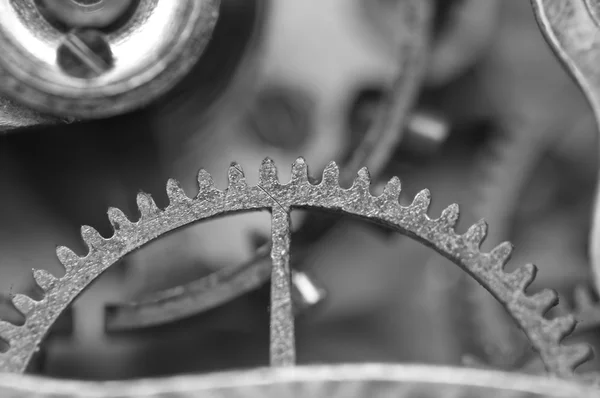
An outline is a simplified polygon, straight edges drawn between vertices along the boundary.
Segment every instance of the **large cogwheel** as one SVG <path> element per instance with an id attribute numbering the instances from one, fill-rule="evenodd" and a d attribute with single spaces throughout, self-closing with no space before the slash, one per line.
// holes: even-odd
<path id="1" fill-rule="evenodd" d="M 457 234 L 454 229 L 459 216 L 458 205 L 448 206 L 436 220 L 427 215 L 430 199 L 429 190 L 420 191 L 409 206 L 399 205 L 400 181 L 396 176 L 388 182 L 380 196 L 370 194 L 370 177 L 366 168 L 361 169 L 352 186 L 346 189 L 339 186 L 339 168 L 332 161 L 324 171 L 321 183 L 310 183 L 306 163 L 301 157 L 293 164 L 291 181 L 285 184 L 279 182 L 275 165 L 269 158 L 261 164 L 258 186 L 247 186 L 242 168 L 234 162 L 229 169 L 227 190 L 219 190 L 214 186 L 211 176 L 203 169 L 198 174 L 199 192 L 194 198 L 188 197 L 175 180 L 168 180 L 167 191 L 170 203 L 165 209 L 159 209 L 151 197 L 142 193 L 136 198 L 142 217 L 136 222 L 131 221 L 120 210 L 112 208 L 107 212 L 115 231 L 112 237 L 104 238 L 92 227 L 82 226 L 82 236 L 89 249 L 89 253 L 82 257 L 65 247 L 58 247 L 57 256 L 67 271 L 60 279 L 43 270 L 34 270 L 35 281 L 46 292 L 40 302 L 23 295 L 15 295 L 12 302 L 25 317 L 24 325 L 19 326 L 6 322 L 0 323 L 0 335 L 9 345 L 8 350 L 0 355 L 0 370 L 15 373 L 24 372 L 47 332 L 63 310 L 91 283 L 105 270 L 132 251 L 170 231 L 203 220 L 236 212 L 266 210 L 272 212 L 271 364 L 277 366 L 293 365 L 295 361 L 294 320 L 290 295 L 290 213 L 292 209 L 322 209 L 354 216 L 383 225 L 411 237 L 432 248 L 455 263 L 479 282 L 504 306 L 518 325 L 523 329 L 551 375 L 564 378 L 583 377 L 574 375 L 575 368 L 592 354 L 589 347 L 580 345 L 563 346 L 560 340 L 573 330 L 575 322 L 571 315 L 548 320 L 542 315 L 558 302 L 556 294 L 548 289 L 529 297 L 524 291 L 535 277 L 536 266 L 528 264 L 508 274 L 503 269 L 512 252 L 512 245 L 506 241 L 487 253 L 479 251 L 486 234 L 488 225 L 482 220 L 470 227 L 465 234 Z"/>

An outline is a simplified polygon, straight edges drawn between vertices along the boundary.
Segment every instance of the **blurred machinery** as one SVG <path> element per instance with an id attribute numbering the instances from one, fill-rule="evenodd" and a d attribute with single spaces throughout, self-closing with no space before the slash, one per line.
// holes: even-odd
<path id="1" fill-rule="evenodd" d="M 213 396 L 228 395 L 355 396 L 428 394 L 432 396 L 597 396 L 598 364 L 590 358 L 600 322 L 596 279 L 597 223 L 590 210 L 596 188 L 597 124 L 585 98 L 549 49 L 553 48 L 583 88 L 596 111 L 595 42 L 598 30 L 595 0 L 544 1 L 494 0 L 200 0 L 0 0 L 0 287 L 8 293 L 1 302 L 0 396 L 22 397 Z M 443 207 L 431 199 L 427 185 L 441 202 L 462 204 Z M 129 380 L 117 382 L 65 381 L 60 379 Z"/>

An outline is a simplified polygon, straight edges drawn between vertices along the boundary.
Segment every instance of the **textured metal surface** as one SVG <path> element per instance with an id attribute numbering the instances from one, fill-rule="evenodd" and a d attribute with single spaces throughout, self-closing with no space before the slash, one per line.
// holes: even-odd
<path id="1" fill-rule="evenodd" d="M 199 192 L 195 198 L 188 198 L 175 180 L 168 181 L 167 192 L 170 203 L 164 210 L 159 209 L 149 195 L 141 193 L 136 199 L 142 217 L 136 222 L 131 221 L 120 210 L 112 208 L 107 212 L 115 231 L 113 237 L 105 238 L 92 228 L 84 225 L 81 230 L 82 236 L 89 249 L 87 255 L 79 256 L 66 247 L 59 247 L 56 254 L 66 270 L 65 276 L 56 277 L 43 270 L 34 270 L 34 278 L 45 293 L 43 299 L 36 301 L 24 295 L 16 295 L 13 299 L 14 306 L 25 315 L 25 322 L 21 327 L 7 322 L 0 323 L 0 336 L 9 343 L 9 349 L 0 356 L 0 370 L 8 372 L 23 372 L 53 323 L 64 309 L 100 274 L 128 253 L 172 230 L 201 220 L 234 212 L 272 209 L 312 208 L 340 212 L 387 226 L 431 247 L 470 274 L 497 298 L 527 335 L 551 375 L 567 378 L 574 377 L 574 368 L 590 356 L 590 348 L 582 345 L 563 346 L 560 341 L 574 328 L 574 319 L 570 316 L 547 320 L 542 315 L 557 302 L 557 295 L 548 289 L 529 297 L 524 291 L 535 277 L 536 267 L 528 264 L 508 274 L 503 269 L 512 252 L 512 246 L 505 241 L 488 253 L 479 250 L 487 232 L 487 224 L 482 220 L 470 227 L 466 233 L 458 234 L 453 230 L 459 215 L 458 205 L 448 206 L 436 220 L 426 215 L 430 202 L 429 190 L 420 191 L 409 206 L 400 206 L 399 199 L 401 188 L 399 178 L 390 179 L 380 196 L 370 194 L 370 177 L 366 168 L 361 169 L 351 188 L 345 189 L 339 186 L 339 168 L 332 161 L 324 171 L 322 181 L 317 185 L 309 183 L 307 166 L 301 157 L 293 164 L 291 182 L 283 184 L 278 181 L 276 168 L 270 158 L 264 161 L 259 172 L 259 185 L 247 186 L 239 165 L 233 163 L 228 172 L 229 184 L 225 191 L 217 189 L 208 173 L 202 169 L 198 174 Z M 294 344 L 283 340 L 276 344 Z"/>
<path id="2" fill-rule="evenodd" d="M 274 204 L 271 210 L 272 224 L 272 242 L 271 255 L 272 263 L 270 313 L 270 353 L 272 366 L 293 366 L 296 360 L 295 349 L 295 335 L 291 288 L 290 253 L 290 226 L 291 222 L 290 215 L 291 209 L 280 204 L 277 199 L 273 198 Z"/>
<path id="3" fill-rule="evenodd" d="M 352 181 L 352 172 L 365 164 L 376 177 L 386 164 L 401 139 L 406 119 L 425 73 L 425 59 L 428 52 L 429 33 L 432 14 L 432 6 L 430 1 L 416 0 L 396 0 L 388 6 L 398 7 L 386 15 L 386 21 L 395 23 L 393 32 L 401 31 L 404 35 L 390 34 L 397 49 L 397 64 L 392 91 L 388 101 L 384 102 L 373 117 L 374 122 L 348 161 L 341 165 L 343 185 Z M 267 251 L 263 249 L 263 253 L 257 253 L 251 261 L 225 268 L 205 278 L 147 295 L 135 301 L 113 305 L 107 310 L 107 328 L 114 331 L 135 329 L 153 325 L 160 325 L 198 314 L 208 309 L 213 308 L 259 287 L 267 281 L 270 274 L 270 267 L 267 257 Z M 346 94 L 337 96 L 336 101 L 345 102 L 350 94 L 347 90 L 355 86 L 356 72 L 348 73 L 343 76 L 346 86 L 338 86 Z M 363 53 L 352 56 L 358 58 L 352 62 L 361 61 L 361 74 L 366 73 L 364 69 L 372 69 L 373 60 L 365 61 Z M 381 6 L 371 2 L 367 2 L 363 5 L 370 10 L 376 9 L 380 10 Z M 348 6 L 346 1 L 338 1 L 335 7 L 345 11 Z M 321 129 L 327 134 L 331 134 L 331 127 Z M 355 70 L 358 66 L 344 66 L 350 70 Z M 290 74 L 289 78 L 299 78 Z M 321 120 L 318 125 L 325 124 Z"/>
<path id="4" fill-rule="evenodd" d="M 264 397 L 308 397 L 315 398 L 343 397 L 347 398 L 380 397 L 408 398 L 417 397 L 446 398 L 466 398 L 475 397 L 498 398 L 579 398 L 598 397 L 598 389 L 571 382 L 548 378 L 480 370 L 414 365 L 359 364 L 361 365 L 312 366 L 291 368 L 264 369 L 193 376 L 187 376 L 118 382 L 87 382 L 55 380 L 25 375 L 0 374 L 0 396 L 7 398 L 153 398 Z"/>
<path id="5" fill-rule="evenodd" d="M 598 123 L 600 123 L 600 32 L 598 16 L 598 2 L 594 0 L 566 0 L 562 1 L 546 0 L 532 0 L 538 22 L 546 39 L 559 58 L 573 75 L 585 93 L 591 105 Z M 600 291 L 600 195 L 597 191 L 594 207 L 593 221 L 589 244 L 594 280 L 596 291 Z M 600 182 L 596 188 L 600 189 Z"/>
<path id="6" fill-rule="evenodd" d="M 70 76 L 57 67 L 57 51 L 64 40 L 64 33 L 45 19 L 38 9 L 35 0 L 0 0 L 0 47 L 4 51 L 0 61 L 0 89 L 7 97 L 40 111 L 58 115 L 82 118 L 103 117 L 114 115 L 145 105 L 168 90 L 188 72 L 203 52 L 209 40 L 218 16 L 219 0 L 188 0 L 175 2 L 162 0 L 141 0 L 127 22 L 106 36 L 114 58 L 114 67 L 98 78 L 82 79 Z"/>

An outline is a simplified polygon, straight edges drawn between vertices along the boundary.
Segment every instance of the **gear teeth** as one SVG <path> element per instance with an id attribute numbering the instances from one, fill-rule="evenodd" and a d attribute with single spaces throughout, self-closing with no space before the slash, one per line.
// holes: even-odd
<path id="1" fill-rule="evenodd" d="M 588 358 L 589 352 L 586 346 L 561 346 L 561 339 L 572 331 L 575 325 L 574 317 L 564 317 L 551 320 L 543 318 L 543 313 L 556 304 L 556 293 L 546 290 L 528 297 L 524 291 L 536 276 L 536 266 L 527 264 L 511 273 L 505 273 L 501 268 L 509 259 L 513 246 L 504 242 L 489 253 L 482 253 L 479 248 L 487 234 L 487 223 L 482 219 L 462 235 L 457 235 L 453 228 L 459 217 L 459 207 L 455 204 L 448 206 L 436 221 L 426 217 L 431 198 L 429 190 L 420 191 L 410 205 L 400 204 L 401 182 L 396 176 L 386 184 L 381 195 L 376 198 L 371 195 L 360 195 L 339 187 L 339 167 L 332 161 L 323 172 L 323 178 L 319 186 L 310 185 L 307 166 L 303 158 L 297 158 L 292 167 L 292 183 L 275 187 L 278 195 L 285 198 L 285 206 L 301 205 L 310 208 L 327 208 L 361 216 L 368 216 L 398 227 L 405 234 L 419 239 L 467 270 L 505 306 L 522 329 L 553 375 L 570 377 L 568 366 L 574 367 Z M 82 236 L 90 249 L 113 242 L 118 243 L 119 255 L 125 255 L 146 242 L 179 227 L 213 216 L 239 210 L 262 208 L 273 204 L 268 189 L 262 188 L 267 195 L 261 195 L 255 187 L 245 190 L 246 184 L 242 169 L 234 162 L 229 170 L 229 193 L 215 188 L 212 177 L 204 169 L 198 172 L 199 193 L 195 199 L 188 198 L 175 180 L 170 180 L 166 188 L 171 202 L 178 201 L 185 196 L 190 204 L 203 203 L 189 217 L 182 220 L 176 216 L 189 210 L 189 206 L 177 206 L 167 211 L 159 210 L 149 194 L 138 194 L 138 205 L 142 214 L 140 221 L 132 223 L 119 209 L 109 208 L 108 216 L 115 230 L 114 238 L 105 239 L 91 227 L 82 227 Z M 92 255 L 80 256 L 63 246 L 56 248 L 57 256 L 67 272 L 62 278 L 57 278 L 44 270 L 33 270 L 35 281 L 47 294 L 41 303 L 21 294 L 12 300 L 18 310 L 26 315 L 25 326 L 17 326 L 7 322 L 0 322 L 0 337 L 8 342 L 18 339 L 19 346 L 8 350 L 21 350 L 25 353 L 17 357 L 6 356 L 11 362 L 0 360 L 0 370 L 22 372 L 26 367 L 36 346 L 53 322 L 48 313 L 57 313 L 89 283 L 95 275 L 83 275 L 90 278 L 80 278 L 80 271 L 87 265 L 114 259 L 114 252 L 110 249 L 95 251 Z M 276 181 L 276 167 L 269 158 L 264 160 L 260 172 L 261 183 Z M 364 168 L 359 171 L 353 186 L 370 185 L 368 171 Z M 48 300 L 59 293 L 62 300 Z M 129 229 L 123 233 L 116 233 L 125 226 Z M 347 207 L 339 209 L 341 200 Z"/>
<path id="2" fill-rule="evenodd" d="M 115 232 L 121 229 L 131 226 L 132 222 L 128 218 L 119 208 L 110 207 L 107 212 L 109 220 Z"/>
<path id="3" fill-rule="evenodd" d="M 245 174 L 242 167 L 236 162 L 232 162 L 229 168 L 228 173 L 229 190 L 242 188 L 246 186 Z"/>
<path id="4" fill-rule="evenodd" d="M 166 191 L 171 205 L 180 204 L 189 201 L 189 199 L 185 193 L 178 180 L 173 179 L 168 179 Z"/>
<path id="5" fill-rule="evenodd" d="M 556 342 L 560 342 L 563 338 L 571 333 L 574 329 L 576 325 L 576 319 L 571 315 L 567 315 L 565 316 L 560 316 L 548 321 L 546 328 L 550 330 L 550 333 L 552 337 Z M 568 347 L 566 346 L 561 346 L 561 348 Z"/>
<path id="6" fill-rule="evenodd" d="M 506 275 L 507 280 L 515 290 L 522 292 L 533 282 L 537 273 L 537 267 L 531 263 L 527 263 L 514 271 Z"/>
<path id="7" fill-rule="evenodd" d="M 18 332 L 19 328 L 19 327 L 13 324 L 6 321 L 0 320 L 0 339 L 1 339 L 10 344 L 12 340 L 14 335 Z"/>
<path id="8" fill-rule="evenodd" d="M 141 219 L 148 219 L 153 217 L 160 212 L 160 211 L 153 199 L 151 195 L 143 192 L 139 192 L 137 196 L 136 201 L 141 214 Z"/>
<path id="9" fill-rule="evenodd" d="M 357 178 L 354 181 L 353 185 L 351 189 L 355 190 L 358 189 L 364 190 L 367 192 L 369 192 L 371 184 L 371 179 L 370 174 L 367 168 L 368 167 L 364 167 L 359 170 L 357 174 Z"/>
<path id="10" fill-rule="evenodd" d="M 36 302 L 28 296 L 21 294 L 15 294 L 12 298 L 12 302 L 16 309 L 21 312 L 24 316 L 28 316 L 36 307 Z"/>
<path id="11" fill-rule="evenodd" d="M 487 235 L 488 226 L 485 220 L 481 219 L 475 224 L 471 226 L 468 230 L 463 236 L 464 240 L 465 240 L 473 245 L 478 249 L 479 249 L 484 240 Z"/>
<path id="12" fill-rule="evenodd" d="M 558 304 L 559 300 L 557 292 L 551 289 L 545 289 L 529 297 L 530 300 L 533 304 L 537 313 L 544 314 L 550 309 Z"/>
<path id="13" fill-rule="evenodd" d="M 442 228 L 448 230 L 453 229 L 456 225 L 460 216 L 460 209 L 458 204 L 452 204 L 445 208 L 442 212 L 440 216 L 436 221 Z"/>
<path id="14" fill-rule="evenodd" d="M 514 247 L 510 242 L 503 242 L 490 251 L 490 255 L 492 262 L 493 268 L 502 270 L 503 268 L 511 258 Z"/>
<path id="15" fill-rule="evenodd" d="M 301 184 L 309 181 L 308 172 L 308 168 L 304 158 L 299 156 L 292 165 L 291 178 L 292 182 L 297 184 Z"/>
<path id="16" fill-rule="evenodd" d="M 278 172 L 273 160 L 267 157 L 262 161 L 259 172 L 259 185 L 270 186 L 279 182 L 278 176 Z"/>
<path id="17" fill-rule="evenodd" d="M 199 194 L 200 196 L 203 192 L 208 191 L 215 189 L 214 182 L 212 176 L 205 169 L 201 169 L 198 173 L 197 179 L 199 188 Z"/>
<path id="18" fill-rule="evenodd" d="M 335 161 L 331 161 L 325 168 L 323 172 L 323 178 L 321 184 L 326 186 L 333 187 L 339 187 L 339 168 Z"/>
<path id="19" fill-rule="evenodd" d="M 80 261 L 80 257 L 69 248 L 62 246 L 56 248 L 56 253 L 59 260 L 68 272 L 76 267 Z"/>
<path id="20" fill-rule="evenodd" d="M 410 207 L 411 210 L 417 212 L 417 214 L 426 214 L 429 208 L 431 201 L 431 192 L 427 189 L 423 189 L 416 195 Z"/>
<path id="21" fill-rule="evenodd" d="M 93 228 L 85 225 L 81 227 L 81 235 L 84 241 L 90 250 L 100 248 L 106 240 L 102 237 L 98 231 Z"/>
<path id="22" fill-rule="evenodd" d="M 58 280 L 58 279 L 48 272 L 48 271 L 40 269 L 34 269 L 33 274 L 34 278 L 37 284 L 42 290 L 47 291 L 53 287 Z"/>
<path id="23" fill-rule="evenodd" d="M 585 344 L 572 344 L 574 345 L 562 346 L 560 348 L 561 353 L 560 353 L 563 363 L 567 366 L 568 371 L 572 372 L 580 365 L 593 358 L 593 351 L 591 347 Z"/>
<path id="24" fill-rule="evenodd" d="M 382 196 L 387 200 L 392 201 L 396 204 L 398 204 L 400 199 L 401 191 L 401 180 L 397 177 L 392 177 L 389 181 L 384 187 Z"/>

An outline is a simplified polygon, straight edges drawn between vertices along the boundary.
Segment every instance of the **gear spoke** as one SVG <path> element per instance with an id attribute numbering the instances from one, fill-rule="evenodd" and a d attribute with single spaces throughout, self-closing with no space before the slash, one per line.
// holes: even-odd
<path id="1" fill-rule="evenodd" d="M 291 292 L 290 253 L 291 236 L 290 231 L 290 211 L 276 204 L 272 210 L 272 246 L 271 251 L 272 265 L 271 288 L 270 321 L 270 361 L 272 366 L 290 366 L 295 365 L 295 342 L 294 319 Z"/>

